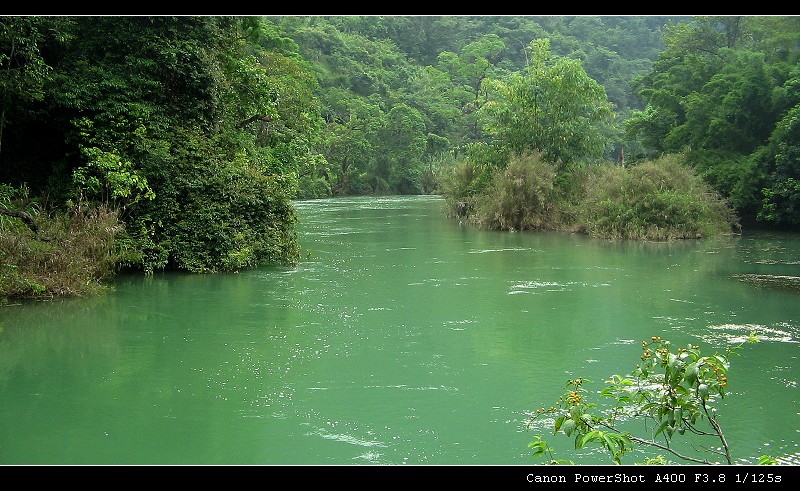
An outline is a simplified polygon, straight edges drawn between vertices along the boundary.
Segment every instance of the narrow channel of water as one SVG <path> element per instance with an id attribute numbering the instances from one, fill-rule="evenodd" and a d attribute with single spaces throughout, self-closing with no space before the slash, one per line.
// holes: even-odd
<path id="1" fill-rule="evenodd" d="M 751 463 L 763 453 L 793 461 L 798 451 L 798 368 L 799 294 L 792 279 L 800 276 L 800 238 L 796 235 L 756 235 L 674 243 L 610 242 L 573 234 L 542 232 L 518 233 L 480 231 L 445 218 L 441 198 L 417 197 L 349 198 L 297 202 L 304 259 L 295 268 L 264 268 L 233 275 L 163 274 L 119 277 L 113 293 L 100 297 L 0 306 L 0 464 L 462 464 L 499 465 L 535 463 L 527 446 L 535 434 L 548 435 L 547 427 L 524 431 L 525 412 L 556 401 L 569 377 L 586 376 L 599 391 L 608 375 L 629 372 L 639 360 L 641 341 L 656 336 L 719 350 L 755 332 L 761 340 L 735 357 L 729 377 L 731 393 L 722 406 L 722 423 L 738 462 Z M 610 463 L 603 453 L 572 454 L 570 438 L 547 436 L 549 443 L 579 463 Z"/>

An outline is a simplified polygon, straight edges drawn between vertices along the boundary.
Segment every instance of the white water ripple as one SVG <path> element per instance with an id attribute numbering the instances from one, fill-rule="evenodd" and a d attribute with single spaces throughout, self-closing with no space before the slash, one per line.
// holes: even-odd
<path id="1" fill-rule="evenodd" d="M 527 281 L 513 285 L 508 295 L 524 293 L 538 293 L 538 290 L 551 292 L 570 291 L 574 286 L 583 287 L 606 287 L 611 285 L 608 282 L 591 284 L 591 283 L 574 281 L 563 283 L 548 281 Z"/>
<path id="2" fill-rule="evenodd" d="M 738 344 L 746 341 L 752 332 L 760 341 L 766 341 L 792 343 L 798 343 L 798 331 L 797 327 L 786 323 L 779 323 L 777 326 L 771 327 L 755 324 L 726 324 L 711 326 L 708 328 L 716 332 L 703 337 L 714 338 L 723 338 L 732 344 Z"/>
<path id="3" fill-rule="evenodd" d="M 386 443 L 374 440 L 367 440 L 346 434 L 338 434 L 330 433 L 321 429 L 307 433 L 306 436 L 318 436 L 328 440 L 332 440 L 359 446 L 368 447 L 387 447 Z"/>
<path id="4" fill-rule="evenodd" d="M 498 252 L 515 251 L 528 251 L 533 249 L 527 248 L 514 247 L 512 248 L 486 249 L 468 251 L 469 254 L 481 254 Z M 541 250 L 537 252 L 542 252 Z"/>

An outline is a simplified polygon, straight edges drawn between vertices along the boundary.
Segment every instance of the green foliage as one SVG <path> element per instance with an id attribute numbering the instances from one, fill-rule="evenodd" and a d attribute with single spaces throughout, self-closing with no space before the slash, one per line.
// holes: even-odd
<path id="1" fill-rule="evenodd" d="M 424 125 L 423 133 L 445 139 L 458 156 L 469 147 L 492 140 L 494 133 L 486 134 L 479 120 L 493 84 L 513 73 L 525 73 L 531 65 L 530 42 L 536 39 L 553 38 L 561 64 L 540 84 L 569 86 L 581 83 L 572 76 L 579 65 L 591 65 L 592 77 L 599 77 L 612 87 L 618 107 L 625 110 L 635 102 L 628 83 L 635 74 L 644 73 L 661 46 L 659 30 L 667 18 L 571 17 L 421 16 L 339 16 L 327 17 L 309 16 L 305 17 L 272 17 L 268 19 L 283 30 L 279 36 L 293 39 L 318 76 L 326 126 L 322 151 L 331 166 L 319 175 L 329 181 L 334 194 L 429 192 L 433 184 L 423 164 L 441 150 L 428 147 L 424 152 L 421 171 L 412 146 L 407 162 L 386 162 L 384 132 L 391 132 L 394 125 L 385 121 L 392 109 L 400 104 L 415 109 Z M 545 109 L 560 118 L 550 137 L 568 136 L 586 125 L 584 114 L 607 113 L 608 101 L 585 107 L 582 114 L 568 114 L 574 93 L 568 93 Z M 568 152 L 582 152 L 587 145 L 592 147 L 590 159 L 609 151 L 609 135 L 616 131 L 602 123 L 602 142 L 581 140 L 582 134 L 558 145 Z M 374 105 L 378 110 L 352 120 L 354 104 Z M 577 88 L 579 97 L 601 88 L 596 84 Z M 490 162 L 505 166 L 508 154 Z M 302 190 L 304 196 L 315 194 Z"/>
<path id="2" fill-rule="evenodd" d="M 552 423 L 555 434 L 561 433 L 574 439 L 576 451 L 592 444 L 597 445 L 617 464 L 638 445 L 656 449 L 684 461 L 711 465 L 716 462 L 700 456 L 686 455 L 678 451 L 672 442 L 676 437 L 686 435 L 712 439 L 720 450 L 713 447 L 694 447 L 698 452 L 711 453 L 728 464 L 733 463 L 730 447 L 721 428 L 717 407 L 720 400 L 726 396 L 731 356 L 739 351 L 746 342 L 754 342 L 758 340 L 752 333 L 745 342 L 712 355 L 703 355 L 699 346 L 689 345 L 684 348 L 675 348 L 670 341 L 655 336 L 642 343 L 641 363 L 626 376 L 614 375 L 606 382 L 606 387 L 597 393 L 610 403 L 603 407 L 589 399 L 594 395 L 584 387 L 590 381 L 580 378 L 567 381 L 565 393 L 553 407 L 538 409 L 530 415 L 529 430 L 538 419 L 548 418 Z M 529 445 L 535 449 L 534 458 L 547 454 L 553 463 L 553 450 L 540 436 Z M 630 425 L 629 420 L 643 420 L 646 436 L 637 436 L 626 430 Z M 760 463 L 768 463 L 773 460 L 765 456 L 760 459 Z M 657 460 L 663 462 L 663 456 L 657 456 Z"/>
<path id="3" fill-rule="evenodd" d="M 579 61 L 551 56 L 548 39 L 531 42 L 532 60 L 524 74 L 514 73 L 506 80 L 487 81 L 486 85 L 493 95 L 482 110 L 487 133 L 510 153 L 541 152 L 546 160 L 565 164 L 602 159 L 606 146 L 613 113 L 602 86 L 588 76 Z"/>
<path id="4" fill-rule="evenodd" d="M 442 178 L 443 193 L 446 197 L 450 216 L 462 219 L 471 219 L 476 211 L 477 201 L 492 179 L 493 169 L 485 165 L 481 165 L 471 159 L 464 159 L 456 162 L 453 166 L 449 167 Z"/>
<path id="5" fill-rule="evenodd" d="M 44 96 L 44 85 L 47 80 L 51 69 L 46 63 L 40 51 L 41 44 L 48 35 L 48 29 L 55 27 L 47 18 L 31 16 L 1 16 L 0 21 L 0 68 L 0 94 L 2 94 L 3 111 L 10 109 L 9 104 L 15 100 L 41 100 Z"/>
<path id="6" fill-rule="evenodd" d="M 758 219 L 763 222 L 779 224 L 784 222 L 794 225 L 800 225 L 800 216 L 797 212 L 800 208 L 800 181 L 793 178 L 787 178 L 787 179 L 777 182 L 771 187 L 762 189 L 763 196 L 762 207 L 758 214 Z"/>
<path id="7" fill-rule="evenodd" d="M 725 54 L 725 65 L 709 78 L 699 91 L 690 94 L 685 98 L 686 114 L 685 128 L 677 128 L 672 131 L 686 136 L 682 143 L 693 148 L 714 149 L 723 149 L 744 154 L 750 153 L 765 142 L 775 125 L 776 119 L 771 98 L 774 82 L 768 72 L 763 53 L 731 52 Z"/>
<path id="8" fill-rule="evenodd" d="M 549 458 L 545 464 L 554 465 L 575 465 L 574 461 L 563 459 L 555 459 L 554 457 L 555 451 L 542 437 L 537 435 L 532 442 L 529 443 L 528 448 L 533 449 L 532 457 L 536 458 L 548 456 Z"/>
<path id="9" fill-rule="evenodd" d="M 580 217 L 588 234 L 604 238 L 661 240 L 707 238 L 733 232 L 737 225 L 736 217 L 728 204 L 683 162 L 683 156 L 671 155 L 630 167 L 610 166 L 595 166 L 586 171 L 585 195 L 581 203 Z"/>
<path id="10" fill-rule="evenodd" d="M 369 169 L 374 167 L 377 154 L 377 146 L 378 133 L 386 124 L 385 115 L 380 106 L 352 96 L 345 91 L 332 89 L 327 92 L 325 101 L 328 123 L 321 139 L 321 152 L 328 165 L 316 171 L 328 181 L 333 195 L 351 195 L 366 194 L 369 190 L 366 176 Z"/>
<path id="11" fill-rule="evenodd" d="M 627 167 L 606 164 L 573 169 L 561 174 L 538 153 L 512 157 L 506 169 L 478 165 L 470 161 L 461 161 L 445 179 L 444 191 L 451 214 L 482 228 L 512 230 L 559 230 L 582 231 L 598 238 L 660 240 L 706 238 L 733 233 L 739 225 L 729 203 L 715 192 L 683 162 L 684 156 L 673 155 Z"/>
<path id="12" fill-rule="evenodd" d="M 71 35 L 56 54 L 52 84 L 43 105 L 67 140 L 47 171 L 53 184 L 47 189 L 55 202 L 89 199 L 121 211 L 129 232 L 123 244 L 139 251 L 127 256 L 126 264 L 148 272 L 168 268 L 196 271 L 233 271 L 270 262 L 294 263 L 298 258 L 294 212 L 291 207 L 299 176 L 310 174 L 319 163 L 314 151 L 322 121 L 314 93 L 317 82 L 297 56 L 296 47 L 254 19 L 219 17 L 70 17 Z M 37 134 L 31 133 L 20 143 L 33 146 Z"/>
<path id="13" fill-rule="evenodd" d="M 420 178 L 420 184 L 424 194 L 443 194 L 443 180 L 446 170 L 454 165 L 454 157 L 452 153 L 443 151 L 439 153 L 432 153 L 430 152 L 426 154 Z M 428 148 L 436 144 L 431 142 L 440 138 L 428 135 Z M 448 146 L 444 144 L 444 149 Z"/>
<path id="14" fill-rule="evenodd" d="M 379 154 L 376 158 L 375 175 L 382 180 L 387 182 L 392 192 L 402 194 L 421 194 L 420 177 L 423 156 L 426 150 L 427 140 L 424 123 L 419 111 L 404 104 L 396 104 L 389 112 L 386 117 L 386 125 L 379 133 L 380 139 Z"/>
<path id="15" fill-rule="evenodd" d="M 718 207 L 706 199 L 689 205 L 699 194 L 667 185 L 655 193 L 650 185 L 662 178 L 607 173 L 609 180 L 633 184 L 641 200 L 619 199 L 609 188 L 592 209 L 583 209 L 581 199 L 602 187 L 576 166 L 618 155 L 622 146 L 631 157 L 683 151 L 689 145 L 695 171 L 746 216 L 772 226 L 798 226 L 798 58 L 797 41 L 800 25 L 793 17 L 697 17 L 668 25 L 665 17 L 374 16 L 356 17 L 19 17 L 0 17 L 0 181 L 17 188 L 26 185 L 49 198 L 41 204 L 44 214 L 65 212 L 64 202 L 87 199 L 116 209 L 128 232 L 117 238 L 128 252 L 125 263 L 148 272 L 168 268 L 196 271 L 233 271 L 267 262 L 295 262 L 298 256 L 291 199 L 374 193 L 445 193 L 454 214 L 489 228 L 586 228 L 603 235 L 634 237 L 707 236 L 719 229 L 705 227 Z M 537 154 L 558 170 L 550 189 L 545 172 L 517 167 L 503 176 L 514 155 Z M 612 109 L 629 121 L 625 138 L 614 125 Z"/>
<path id="16" fill-rule="evenodd" d="M 482 80 L 490 76 L 493 69 L 492 60 L 497 59 L 506 48 L 505 44 L 497 34 L 485 34 L 479 39 L 465 45 L 455 57 L 443 53 L 439 55 L 440 64 L 449 71 L 454 83 L 470 87 L 474 94 L 478 93 Z"/>
<path id="17" fill-rule="evenodd" d="M 745 205 L 736 194 L 736 190 L 741 186 L 741 181 L 747 178 L 751 164 L 751 159 L 746 155 L 736 152 L 725 150 L 698 149 L 685 152 L 686 163 L 716 191 L 722 196 L 730 200 L 735 209 L 745 209 Z"/>
<path id="18" fill-rule="evenodd" d="M 756 161 L 763 163 L 762 167 L 772 170 L 756 198 L 761 197 L 760 206 L 757 213 L 757 218 L 764 223 L 780 226 L 800 226 L 800 101 L 794 106 L 789 109 L 786 114 L 778 123 L 770 138 L 770 142 L 761 155 L 764 159 Z"/>
<path id="19" fill-rule="evenodd" d="M 504 230 L 531 230 L 555 228 L 558 221 L 558 210 L 555 202 L 555 188 L 556 170 L 554 166 L 544 161 L 540 155 L 535 154 L 513 155 L 507 168 L 496 172 L 484 193 L 477 199 L 474 221 L 480 228 Z"/>
<path id="20" fill-rule="evenodd" d="M 132 218 L 134 237 L 142 242 L 145 253 L 145 270 L 172 268 L 194 272 L 236 271 L 264 264 L 282 263 L 291 264 L 298 260 L 299 254 L 295 228 L 296 214 L 291 202 L 296 190 L 296 180 L 293 175 L 266 173 L 247 152 L 228 153 L 234 149 L 224 145 L 216 145 L 189 129 L 183 133 L 183 144 L 174 144 L 171 165 L 146 170 L 160 173 L 156 198 L 151 201 L 138 203 Z"/>
<path id="21" fill-rule="evenodd" d="M 295 195 L 295 199 L 311 199 L 332 197 L 333 193 L 330 181 L 326 179 L 328 166 L 328 162 L 321 153 L 312 157 L 311 161 L 306 167 L 308 168 L 306 172 L 300 174 L 298 181 L 298 189 Z"/>
<path id="22" fill-rule="evenodd" d="M 94 147 L 81 149 L 87 159 L 87 164 L 73 171 L 73 185 L 77 192 L 77 199 L 93 199 L 115 207 L 124 207 L 134 203 L 140 199 L 146 199 L 151 200 L 155 198 L 155 194 L 148 184 L 147 180 L 140 172 L 133 168 L 133 163 L 124 160 L 118 155 Z"/>
<path id="23" fill-rule="evenodd" d="M 764 455 L 760 456 L 758 461 L 758 465 L 777 465 L 778 463 L 777 459 L 767 455 Z"/>

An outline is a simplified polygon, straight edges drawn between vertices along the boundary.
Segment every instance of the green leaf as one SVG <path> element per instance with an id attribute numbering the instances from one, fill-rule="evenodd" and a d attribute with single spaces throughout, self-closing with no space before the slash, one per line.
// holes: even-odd
<path id="1" fill-rule="evenodd" d="M 699 365 L 695 362 L 687 365 L 685 373 L 685 378 L 687 382 L 690 386 L 694 386 L 697 380 L 699 373 Z"/>
<path id="2" fill-rule="evenodd" d="M 562 425 L 562 429 L 567 436 L 571 435 L 575 429 L 576 425 L 575 421 L 571 419 L 567 419 Z"/>
<path id="3" fill-rule="evenodd" d="M 669 425 L 670 424 L 669 421 L 664 421 L 659 427 L 655 433 L 654 432 L 654 437 L 656 437 L 666 429 Z"/>
<path id="4" fill-rule="evenodd" d="M 537 436 L 536 439 L 528 444 L 528 447 L 536 450 L 532 453 L 532 457 L 538 456 L 544 453 L 548 449 L 548 445 L 546 441 L 542 440 L 541 437 Z"/>
<path id="5" fill-rule="evenodd" d="M 608 433 L 602 433 L 600 436 L 605 447 L 610 450 L 613 448 L 613 441 L 611 437 Z"/>
<path id="6" fill-rule="evenodd" d="M 707 384 L 703 383 L 698 386 L 698 393 L 701 399 L 703 400 L 707 400 L 709 396 L 709 388 Z"/>
<path id="7" fill-rule="evenodd" d="M 763 455 L 759 457 L 758 465 L 775 465 L 778 463 L 777 460 L 770 456 L 766 455 Z"/>
<path id="8" fill-rule="evenodd" d="M 598 430 L 592 430 L 585 434 L 579 441 L 578 438 L 579 435 L 576 436 L 576 448 L 581 448 L 585 446 L 588 442 L 599 439 L 601 432 Z"/>

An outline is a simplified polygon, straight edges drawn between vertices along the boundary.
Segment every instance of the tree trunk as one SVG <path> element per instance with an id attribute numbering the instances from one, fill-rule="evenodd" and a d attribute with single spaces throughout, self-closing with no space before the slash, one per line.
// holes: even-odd
<path id="1" fill-rule="evenodd" d="M 39 228 L 33 219 L 28 213 L 21 211 L 11 210 L 1 205 L 0 206 L 0 214 L 9 216 L 19 218 L 23 221 L 34 234 L 39 235 Z"/>

